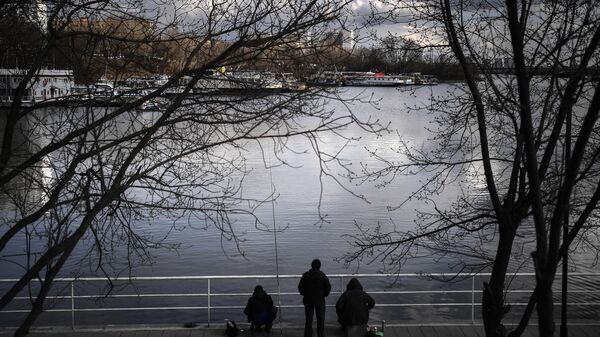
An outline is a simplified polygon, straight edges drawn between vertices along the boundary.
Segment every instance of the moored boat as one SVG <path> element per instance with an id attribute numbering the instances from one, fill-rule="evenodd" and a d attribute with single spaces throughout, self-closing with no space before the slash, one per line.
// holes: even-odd
<path id="1" fill-rule="evenodd" d="M 198 80 L 194 87 L 194 93 L 201 94 L 241 93 L 265 92 L 265 93 L 281 91 L 283 88 L 283 81 L 273 73 L 264 71 L 250 70 L 238 70 L 234 71 L 214 70 L 209 72 L 204 76 Z"/>
<path id="2" fill-rule="evenodd" d="M 27 104 L 32 104 L 38 102 L 61 99 L 71 95 L 74 83 L 72 70 L 48 69 L 40 69 L 32 78 L 28 84 L 24 95 L 22 99 L 22 103 Z M 25 69 L 0 69 L 0 104 L 5 106 L 12 103 L 17 92 L 17 89 L 29 70 Z"/>
<path id="3" fill-rule="evenodd" d="M 376 73 L 370 72 L 355 72 L 351 73 L 347 73 L 344 77 L 344 86 L 364 86 L 387 87 L 393 87 L 407 85 L 412 85 L 413 81 L 410 76 L 402 75 L 386 75 L 381 72 Z"/>
<path id="4" fill-rule="evenodd" d="M 314 86 L 323 86 L 327 87 L 332 86 L 339 86 L 343 85 L 343 81 L 342 74 L 336 71 L 324 71 L 312 75 L 308 77 L 306 84 Z"/>
<path id="5" fill-rule="evenodd" d="M 418 85 L 437 85 L 438 81 L 436 77 L 432 75 L 424 75 L 420 73 L 413 73 L 409 75 L 413 78 L 413 84 Z"/>
<path id="6" fill-rule="evenodd" d="M 307 89 L 307 86 L 305 82 L 302 82 L 297 79 L 292 73 L 282 73 L 277 75 L 279 76 L 283 86 L 282 89 L 289 92 L 303 91 Z"/>

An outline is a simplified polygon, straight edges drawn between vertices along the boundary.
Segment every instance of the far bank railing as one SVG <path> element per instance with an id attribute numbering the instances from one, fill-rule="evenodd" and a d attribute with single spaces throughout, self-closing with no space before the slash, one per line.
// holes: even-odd
<path id="1" fill-rule="evenodd" d="M 257 285 L 264 281 L 275 282 L 277 275 L 228 275 L 226 276 L 168 276 L 118 277 L 109 279 L 112 283 L 121 282 L 132 285 L 141 282 L 206 282 L 205 292 L 140 292 L 125 294 L 101 293 L 83 294 L 76 290 L 79 283 L 107 282 L 107 278 L 97 277 L 65 278 L 57 278 L 54 283 L 63 285 L 61 294 L 47 296 L 48 300 L 67 301 L 68 305 L 61 308 L 45 308 L 44 313 L 70 313 L 70 324 L 73 329 L 77 326 L 76 313 L 137 312 L 184 311 L 206 311 L 206 326 L 216 323 L 211 314 L 216 310 L 239 311 L 244 308 L 247 299 L 251 294 L 253 286 L 246 281 L 255 280 Z M 328 307 L 335 307 L 335 301 L 345 288 L 346 282 L 355 277 L 364 283 L 376 279 L 384 280 L 379 289 L 369 286 L 364 289 L 373 296 L 380 296 L 376 306 L 380 310 L 389 310 L 381 308 L 421 308 L 425 307 L 440 308 L 459 307 L 470 311 L 470 324 L 477 324 L 476 310 L 480 305 L 481 284 L 491 274 L 487 273 L 458 275 L 459 281 L 449 281 L 462 284 L 461 289 L 429 289 L 423 282 L 420 289 L 399 290 L 394 289 L 394 285 L 408 280 L 449 284 L 445 279 L 455 279 L 456 274 L 440 273 L 428 274 L 332 274 L 328 275 L 332 284 L 332 300 L 328 301 Z M 591 307 L 600 310 L 600 273 L 569 273 L 569 279 L 586 280 L 582 283 L 571 285 L 568 294 L 576 299 L 568 302 L 568 306 Z M 77 306 L 85 300 L 106 299 L 168 299 L 189 297 L 204 298 L 206 304 L 193 306 L 171 305 L 90 307 Z M 247 290 L 242 292 L 216 290 L 214 283 L 225 280 L 245 281 L 244 286 L 235 288 Z M 385 301 L 392 299 L 392 295 L 417 296 L 420 301 L 408 303 L 398 303 Z M 508 293 L 527 296 L 533 292 L 533 285 L 530 281 L 525 288 L 508 290 Z M 279 293 L 269 289 L 275 303 L 283 296 L 301 296 L 295 291 L 286 290 Z M 462 295 L 470 300 L 438 301 L 424 301 L 447 295 Z M 19 307 L 0 311 L 0 318 L 5 314 L 24 314 L 29 312 L 28 307 Z M 3 293 L 16 279 L 0 279 L 0 288 Z M 214 299 L 232 297 L 234 304 L 222 305 L 214 304 Z M 279 280 L 300 279 L 301 275 L 278 275 Z M 532 273 L 515 273 L 512 278 L 522 277 L 531 279 L 536 275 Z M 279 309 L 302 308 L 302 304 L 281 304 Z M 526 306 L 528 301 L 510 301 L 506 303 L 512 306 Z M 557 274 L 555 296 L 559 299 L 560 274 Z M 28 296 L 18 296 L 14 300 L 26 302 L 32 299 Z"/>

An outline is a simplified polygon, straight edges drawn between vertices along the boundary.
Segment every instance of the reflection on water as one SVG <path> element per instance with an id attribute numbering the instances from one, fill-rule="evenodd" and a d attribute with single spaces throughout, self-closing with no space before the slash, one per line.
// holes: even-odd
<path id="1" fill-rule="evenodd" d="M 275 162 L 274 158 L 263 158 L 260 146 L 255 142 L 243 143 L 248 173 L 242 186 L 243 196 L 260 200 L 269 199 L 271 173 L 276 192 L 275 213 L 276 227 L 286 229 L 278 234 L 280 273 L 302 273 L 314 257 L 321 257 L 326 271 L 338 273 L 351 271 L 375 272 L 382 268 L 377 263 L 370 265 L 353 265 L 348 268 L 335 260 L 349 249 L 343 234 L 356 232 L 355 222 L 367 225 L 380 224 L 389 230 L 393 226 L 398 230 L 413 228 L 417 210 L 430 210 L 434 205 L 415 198 L 399 209 L 393 208 L 409 197 L 427 177 L 428 172 L 421 172 L 414 176 L 398 176 L 388 185 L 380 186 L 373 182 L 341 181 L 357 195 L 363 195 L 368 202 L 350 194 L 331 179 L 319 177 L 319 163 L 307 138 L 299 136 L 290 139 L 286 144 L 287 150 L 277 156 L 289 165 L 274 166 L 270 171 L 264 167 L 265 161 Z M 342 149 L 341 157 L 351 162 L 350 168 L 356 170 L 362 165 L 375 169 L 383 164 L 368 154 L 374 151 L 383 158 L 398 161 L 399 136 L 417 147 L 433 136 L 426 128 L 430 128 L 433 115 L 424 111 L 408 113 L 408 106 L 413 107 L 429 100 L 431 96 L 441 96 L 454 89 L 450 84 L 404 91 L 391 88 L 368 89 L 361 94 L 365 97 L 373 97 L 376 104 L 354 103 L 347 107 L 336 101 L 330 101 L 326 108 L 336 110 L 350 109 L 360 117 L 380 120 L 382 124 L 390 123 L 391 132 L 380 135 L 367 133 L 358 126 L 352 126 L 342 131 L 343 136 L 361 139 L 349 144 L 334 134 L 324 133 L 320 139 L 321 151 L 336 153 Z M 207 275 L 258 273 L 275 273 L 273 233 L 255 225 L 246 218 L 234 219 L 236 231 L 245 239 L 241 245 L 242 257 L 232 242 L 224 240 L 215 228 L 205 228 L 204 223 L 177 223 L 167 241 L 181 244 L 179 251 L 155 251 L 153 266 L 139 268 L 135 274 L 142 275 L 152 274 L 171 275 L 187 274 Z M 443 193 L 435 200 L 438 208 L 444 208 L 466 189 L 485 195 L 480 174 L 481 168 L 474 163 L 468 169 L 463 179 L 446 186 Z M 452 262 L 442 264 L 424 259 L 409 262 L 404 268 L 405 272 L 444 271 Z M 38 173 L 29 173 L 28 178 L 43 187 L 52 173 L 47 156 L 38 167 Z M 170 221 L 158 218 L 149 223 L 138 224 L 150 233 L 159 236 L 174 223 Z M 265 203 L 257 208 L 256 213 L 265 224 L 272 226 L 271 204 Z M 342 96 L 352 97 L 361 92 L 360 87 L 343 91 Z M 3 276 L 13 276 L 15 270 L 8 266 L 0 271 Z M 327 221 L 321 223 L 317 209 L 322 191 L 321 213 Z M 38 139 L 35 146 L 39 148 L 51 140 Z M 28 134 L 23 134 L 17 143 L 23 144 Z M 334 173 L 344 174 L 342 170 L 332 166 Z M 73 258 L 70 267 L 74 268 L 79 259 Z M 20 190 L 13 185 L 14 191 Z"/>
<path id="2" fill-rule="evenodd" d="M 308 268 L 310 261 L 316 257 L 322 258 L 324 271 L 333 272 L 348 272 L 344 265 L 334 261 L 349 249 L 343 234 L 356 232 L 355 223 L 391 225 L 391 219 L 398 228 L 412 228 L 416 208 L 431 207 L 417 200 L 393 212 L 388 211 L 388 206 L 394 205 L 407 198 L 420 184 L 419 177 L 400 177 L 384 188 L 377 188 L 374 183 L 357 184 L 353 182 L 344 182 L 356 195 L 364 195 L 368 202 L 351 195 L 331 179 L 323 178 L 323 192 L 321 212 L 328 222 L 320 223 L 317 208 L 321 191 L 319 176 L 319 163 L 313 154 L 308 139 L 300 136 L 289 140 L 287 145 L 290 150 L 279 156 L 290 165 L 273 167 L 270 171 L 266 170 L 257 143 L 244 144 L 248 153 L 246 164 L 251 171 L 245 179 L 244 194 L 259 199 L 268 198 L 271 172 L 277 196 L 275 206 L 275 217 L 277 228 L 287 228 L 278 235 L 280 273 L 300 273 Z M 182 240 L 187 248 L 176 258 L 158 258 L 152 270 L 170 270 L 169 274 L 275 273 L 273 234 L 254 227 L 253 223 L 239 221 L 236 225 L 239 233 L 244 233 L 245 242 L 241 246 L 246 257 L 224 258 L 221 245 L 227 253 L 236 253 L 230 242 L 221 242 L 219 234 L 211 230 L 195 231 L 190 228 L 183 229 L 171 238 L 174 242 Z M 423 141 L 429 134 L 424 128 L 428 125 L 430 116 L 426 114 L 407 114 L 404 104 L 416 104 L 415 100 L 427 98 L 430 93 L 427 87 L 417 93 L 417 98 L 413 97 L 411 92 L 402 92 L 392 89 L 377 89 L 376 94 L 383 99 L 375 106 L 364 104 L 349 107 L 362 117 L 370 115 L 384 123 L 389 120 L 401 136 L 416 143 Z M 351 159 L 356 170 L 361 164 L 374 167 L 382 163 L 368 156 L 368 151 L 378 150 L 380 155 L 397 156 L 398 134 L 392 133 L 381 136 L 366 133 L 357 126 L 343 131 L 344 136 L 361 138 L 359 142 L 347 146 L 342 153 L 343 158 Z M 341 138 L 326 133 L 321 139 L 321 150 L 335 154 L 346 145 Z M 405 269 L 411 271 L 419 271 L 437 268 L 433 262 L 417 261 Z M 257 209 L 257 214 L 267 224 L 271 224 L 271 204 L 265 204 Z M 351 272 L 359 267 L 361 272 L 375 272 L 382 267 L 375 265 L 350 266 Z M 449 188 L 447 197 L 450 201 L 458 190 Z M 446 201 L 440 197 L 441 206 Z M 443 85 L 435 90 L 443 90 Z"/>
<path id="3" fill-rule="evenodd" d="M 47 197 L 46 192 L 52 177 L 50 159 L 45 155 L 39 163 L 33 165 L 3 186 L 0 195 L 0 212 L 14 212 L 19 211 L 26 212 L 37 207 L 45 201 Z M 8 165 L 16 165 L 22 158 L 26 158 L 36 151 L 43 143 L 48 141 L 36 137 L 32 137 L 32 131 L 33 126 L 28 124 L 28 120 L 24 119 L 13 129 L 13 141 L 11 161 Z M 6 123 L 7 112 L 0 109 L 0 144 L 2 144 L 4 136 L 4 127 Z"/>
<path id="4" fill-rule="evenodd" d="M 275 204 L 275 226 L 283 230 L 277 234 L 278 261 L 275 261 L 275 245 L 273 233 L 269 228 L 258 227 L 246 218 L 233 218 L 236 232 L 243 238 L 238 252 L 234 242 L 225 240 L 217 229 L 205 226 L 202 222 L 173 221 L 159 218 L 137 225 L 151 235 L 162 236 L 166 230 L 172 230 L 166 241 L 181 244 L 178 250 L 153 250 L 153 264 L 134 269 L 137 276 L 264 274 L 275 274 L 277 265 L 281 274 L 299 274 L 308 269 L 312 258 L 321 258 L 325 273 L 376 272 L 383 268 L 377 263 L 345 266 L 335 260 L 350 249 L 343 234 L 357 233 L 356 223 L 371 225 L 380 224 L 386 229 L 404 230 L 413 228 L 417 210 L 429 210 L 433 204 L 414 198 L 399 208 L 395 207 L 410 196 L 428 176 L 426 171 L 413 176 L 398 176 L 387 186 L 380 186 L 373 182 L 342 181 L 354 194 L 364 196 L 365 200 L 352 195 L 332 179 L 320 176 L 319 165 L 308 139 L 302 136 L 291 138 L 286 144 L 287 150 L 278 155 L 286 164 L 266 169 L 265 162 L 272 159 L 262 157 L 260 145 L 253 141 L 243 144 L 248 172 L 242 187 L 244 196 L 259 200 L 267 200 L 271 194 L 270 183 L 272 179 L 277 197 Z M 381 99 L 374 105 L 357 103 L 350 107 L 357 115 L 379 120 L 385 125 L 388 121 L 393 132 L 380 135 L 368 134 L 356 125 L 340 132 L 347 138 L 357 138 L 361 141 L 348 144 L 339 137 L 332 134 L 323 134 L 320 139 L 321 150 L 333 153 L 343 150 L 340 154 L 355 171 L 362 165 L 372 168 L 380 167 L 382 163 L 368 154 L 375 151 L 379 156 L 397 161 L 399 136 L 417 147 L 432 136 L 426 128 L 431 126 L 432 114 L 408 112 L 407 105 L 415 106 L 435 95 L 443 95 L 452 85 L 439 85 L 408 91 L 401 91 L 394 88 L 368 89 L 363 95 Z M 473 191 L 481 191 L 480 167 L 472 165 L 464 180 L 453 181 L 435 200 L 438 208 L 446 207 L 461 194 L 466 186 Z M 426 258 L 414 258 L 403 267 L 403 272 L 445 272 L 453 265 L 453 261 L 432 261 Z M 396 311 L 375 311 L 374 319 L 388 319 L 386 314 L 397 318 L 415 319 L 424 313 L 413 308 L 406 308 Z M 49 159 L 44 159 L 37 173 L 29 173 L 29 177 L 37 177 L 40 191 L 52 175 Z M 81 269 L 81 259 L 87 248 L 81 244 L 65 269 L 67 277 L 71 271 Z M 271 203 L 266 203 L 256 208 L 256 215 L 268 226 L 273 226 Z M 21 271 L 18 266 L 1 262 L 0 277 L 13 277 Z M 428 315 L 453 316 L 457 310 L 428 308 Z M 328 107 L 334 109 L 346 109 L 340 102 L 331 101 Z M 8 247 L 8 254 L 20 253 L 23 247 Z M 344 174 L 343 169 L 332 167 L 333 174 Z M 117 270 L 126 267 L 115 260 L 113 267 Z M 129 323 L 135 318 L 127 315 L 119 316 Z M 355 95 L 360 89 L 348 89 L 346 94 Z M 299 296 L 293 296 L 290 303 L 299 303 Z M 289 292 L 295 292 L 294 285 L 287 285 Z M 239 284 L 228 290 L 241 291 Z M 215 317 L 225 317 L 227 313 L 216 313 Z M 6 199 L 1 199 L 0 204 L 7 205 Z M 84 268 L 87 275 L 95 272 Z M 273 283 L 268 291 L 275 292 Z M 302 314 L 297 312 L 292 317 L 297 318 Z M 196 320 L 189 315 L 184 320 Z M 328 318 L 333 321 L 331 309 Z M 326 221 L 322 223 L 320 216 L 324 216 Z M 133 312 L 136 319 L 141 317 Z"/>

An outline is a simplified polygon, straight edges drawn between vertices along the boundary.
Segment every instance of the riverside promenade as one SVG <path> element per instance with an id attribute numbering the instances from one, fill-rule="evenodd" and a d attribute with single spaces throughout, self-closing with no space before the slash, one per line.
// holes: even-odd
<path id="1" fill-rule="evenodd" d="M 224 328 L 182 328 L 177 327 L 161 328 L 139 327 L 135 328 L 110 329 L 62 330 L 34 331 L 28 336 L 37 337 L 225 337 Z M 485 337 L 482 326 L 465 325 L 443 326 L 418 326 L 387 326 L 385 330 L 385 337 Z M 599 325 L 591 325 L 569 326 L 568 337 L 600 337 L 600 322 Z M 254 334 L 254 337 L 303 337 L 303 329 L 296 327 L 285 327 L 281 329 L 274 327 L 270 335 L 263 332 Z M 342 331 L 339 327 L 328 326 L 326 330 L 326 337 L 343 337 Z M 523 337 L 539 337 L 536 326 L 530 326 L 524 331 Z M 249 330 L 245 329 L 237 337 L 252 337 Z M 12 336 L 11 332 L 0 330 L 0 337 Z M 559 337 L 559 326 L 554 336 Z"/>

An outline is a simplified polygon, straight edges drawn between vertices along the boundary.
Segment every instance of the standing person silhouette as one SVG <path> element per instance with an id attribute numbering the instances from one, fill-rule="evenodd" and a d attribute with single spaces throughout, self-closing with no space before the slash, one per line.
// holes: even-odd
<path id="1" fill-rule="evenodd" d="M 311 264 L 311 269 L 303 274 L 298 286 L 298 290 L 303 297 L 303 302 L 305 309 L 305 320 L 304 337 L 312 337 L 312 326 L 313 312 L 316 312 L 317 326 L 317 337 L 324 337 L 325 303 L 325 299 L 330 293 L 331 289 L 331 285 L 327 276 L 320 270 L 321 264 L 320 260 L 314 259 Z"/>

